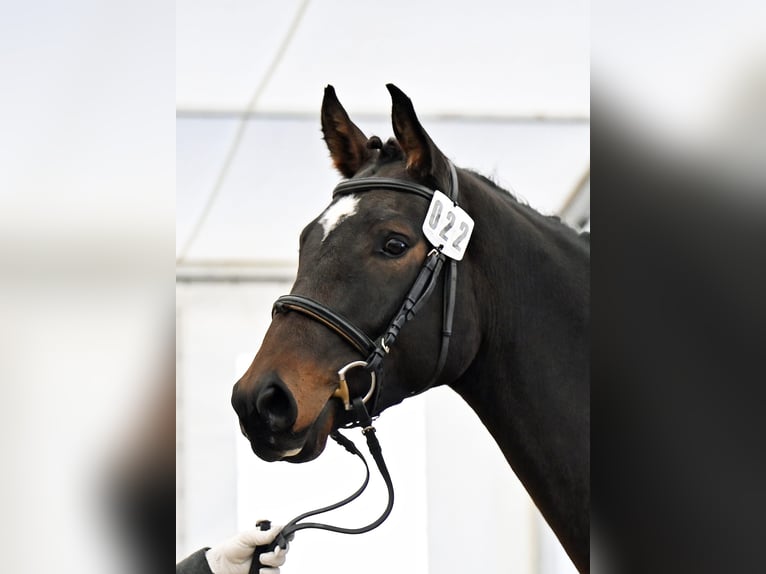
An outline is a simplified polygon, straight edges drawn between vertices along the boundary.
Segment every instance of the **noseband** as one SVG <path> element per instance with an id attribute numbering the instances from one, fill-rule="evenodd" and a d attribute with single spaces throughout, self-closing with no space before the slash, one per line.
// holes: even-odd
<path id="1" fill-rule="evenodd" d="M 438 247 L 431 250 L 426 257 L 420 271 L 397 312 L 382 335 L 374 339 L 369 336 L 345 317 L 323 304 L 307 297 L 292 294 L 279 297 L 273 305 L 273 315 L 295 311 L 321 323 L 341 337 L 365 359 L 351 362 L 338 371 L 339 385 L 333 396 L 342 399 L 345 411 L 354 411 L 355 419 L 346 424 L 346 428 L 357 426 L 369 426 L 370 418 L 378 414 L 382 365 L 404 324 L 412 319 L 434 291 L 442 268 L 447 258 Z M 367 177 L 342 181 L 333 191 L 333 199 L 353 193 L 387 190 L 412 194 L 431 201 L 435 192 L 428 187 L 415 183 L 391 178 L 375 177 Z M 444 301 L 442 319 L 442 336 L 440 350 L 435 370 L 429 382 L 420 392 L 424 391 L 435 384 L 445 365 L 452 333 L 457 275 L 457 261 L 449 259 L 444 284 Z M 362 412 L 355 408 L 346 379 L 346 372 L 356 368 L 366 370 L 370 377 L 370 385 L 361 402 L 364 408 Z M 450 162 L 451 184 L 447 195 L 456 205 L 458 196 L 458 182 L 455 167 Z"/>
<path id="2" fill-rule="evenodd" d="M 412 319 L 433 292 L 446 258 L 440 246 L 429 251 L 418 275 L 404 299 L 403 303 L 383 334 L 374 340 L 345 317 L 319 302 L 303 296 L 290 294 L 278 298 L 273 307 L 273 315 L 295 311 L 321 323 L 344 339 L 366 359 L 350 362 L 338 371 L 339 385 L 333 396 L 341 399 L 345 410 L 354 416 L 345 428 L 361 426 L 369 449 L 384 480 L 388 493 L 388 503 L 382 514 L 374 522 L 359 528 L 343 528 L 322 523 L 304 522 L 307 518 L 339 508 L 351 502 L 360 496 L 369 482 L 369 468 L 363 456 L 352 442 L 336 430 L 331 433 L 332 438 L 347 450 L 361 459 L 366 467 L 366 477 L 362 485 L 354 494 L 335 504 L 302 514 L 289 522 L 270 545 L 257 547 L 251 565 L 250 574 L 260 572 L 260 555 L 279 546 L 285 549 L 294 532 L 311 528 L 349 534 L 358 534 L 370 531 L 384 522 L 393 508 L 394 490 L 371 419 L 377 412 L 381 378 L 382 364 L 405 323 Z M 333 198 L 349 194 L 383 189 L 413 194 L 431 201 L 435 191 L 422 185 L 390 178 L 368 177 L 344 181 L 337 185 L 333 193 Z M 423 391 L 435 384 L 446 362 L 454 314 L 457 273 L 457 261 L 450 259 L 444 283 L 444 298 L 441 348 L 434 373 Z M 356 368 L 366 369 L 370 377 L 370 387 L 364 396 L 351 397 L 346 379 L 347 372 Z M 447 197 L 457 204 L 458 182 L 455 167 L 450 162 L 451 184 Z M 371 408 L 366 407 L 371 400 Z"/>

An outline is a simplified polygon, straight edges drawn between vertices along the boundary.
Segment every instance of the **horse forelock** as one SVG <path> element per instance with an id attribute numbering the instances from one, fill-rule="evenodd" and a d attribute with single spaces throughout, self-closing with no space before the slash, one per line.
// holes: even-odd
<path id="1" fill-rule="evenodd" d="M 404 159 L 404 153 L 401 147 L 395 138 L 391 137 L 384 144 L 380 137 L 373 135 L 367 140 L 366 147 L 371 150 L 376 150 L 379 152 L 375 159 L 375 163 L 379 164 L 402 160 Z"/>

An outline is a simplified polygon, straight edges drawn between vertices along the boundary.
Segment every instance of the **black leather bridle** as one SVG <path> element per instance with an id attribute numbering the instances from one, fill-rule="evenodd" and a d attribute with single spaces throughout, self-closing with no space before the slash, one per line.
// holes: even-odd
<path id="1" fill-rule="evenodd" d="M 388 503 L 383 513 L 374 522 L 359 528 L 344 528 L 321 523 L 300 522 L 312 516 L 339 508 L 358 498 L 367 487 L 370 475 L 366 460 L 353 443 L 336 430 L 330 436 L 347 450 L 361 459 L 366 467 L 366 477 L 362 485 L 354 494 L 335 504 L 303 514 L 288 522 L 271 545 L 256 548 L 250 572 L 256 574 L 261 566 L 259 559 L 260 554 L 273 550 L 276 546 L 287 547 L 287 542 L 296 531 L 309 528 L 319 529 L 348 534 L 358 534 L 370 531 L 384 522 L 392 510 L 394 497 L 393 485 L 371 420 L 378 414 L 382 364 L 404 325 L 413 318 L 433 292 L 446 259 L 439 246 L 429 251 L 418 275 L 404 298 L 399 310 L 381 335 L 373 339 L 349 320 L 325 305 L 310 298 L 292 294 L 279 297 L 273 305 L 273 315 L 297 312 L 323 324 L 342 338 L 365 358 L 345 365 L 338 371 L 339 385 L 333 396 L 341 399 L 345 410 L 351 417 L 345 428 L 361 427 L 369 448 L 388 490 Z M 378 190 L 388 190 L 413 194 L 431 201 L 435 191 L 417 183 L 382 177 L 365 177 L 340 182 L 333 192 L 333 198 Z M 442 340 L 435 370 L 429 382 L 420 392 L 429 388 L 436 383 L 446 363 L 453 323 L 457 274 L 457 262 L 450 258 L 444 281 L 444 298 L 442 322 Z M 364 396 L 351 397 L 345 373 L 356 368 L 366 369 L 370 377 L 370 387 Z M 450 163 L 451 185 L 446 195 L 457 205 L 458 183 L 455 167 Z"/>
<path id="2" fill-rule="evenodd" d="M 352 369 L 359 368 L 366 370 L 370 377 L 370 387 L 362 399 L 369 416 L 376 416 L 381 388 L 383 361 L 390 351 L 404 325 L 414 317 L 433 292 L 446 259 L 439 246 L 428 253 L 418 275 L 406 295 L 399 309 L 382 334 L 374 339 L 344 316 L 323 304 L 307 297 L 292 294 L 279 297 L 273 305 L 273 314 L 297 312 L 323 324 L 350 344 L 364 359 L 347 364 L 338 371 L 340 385 L 333 396 L 342 399 L 346 411 L 354 411 L 353 404 L 346 379 L 346 373 Z M 433 190 L 420 184 L 391 178 L 375 177 L 365 177 L 345 181 L 338 184 L 333 192 L 333 198 L 378 190 L 387 190 L 413 194 L 430 201 L 434 194 Z M 419 392 L 425 391 L 436 383 L 446 363 L 452 333 L 457 275 L 457 261 L 449 259 L 444 282 L 444 301 L 442 319 L 442 336 L 440 350 L 435 370 L 429 382 Z M 458 197 L 458 182 L 455 167 L 450 162 L 451 184 L 447 195 L 456 205 Z M 348 428 L 361 425 L 367 421 L 358 418 L 344 426 Z"/>

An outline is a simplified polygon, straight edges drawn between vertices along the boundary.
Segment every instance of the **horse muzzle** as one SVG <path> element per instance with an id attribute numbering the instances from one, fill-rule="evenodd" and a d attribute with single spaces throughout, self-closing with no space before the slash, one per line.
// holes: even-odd
<path id="1" fill-rule="evenodd" d="M 231 403 L 238 416 L 242 434 L 249 440 L 253 452 L 260 458 L 268 462 L 283 460 L 291 462 L 304 462 L 314 459 L 323 452 L 327 437 L 332 430 L 339 401 L 329 399 L 312 423 L 300 430 L 295 429 L 299 407 L 291 391 L 278 375 L 272 373 L 263 378 L 259 383 L 255 391 L 245 392 L 238 383 L 233 390 Z"/>

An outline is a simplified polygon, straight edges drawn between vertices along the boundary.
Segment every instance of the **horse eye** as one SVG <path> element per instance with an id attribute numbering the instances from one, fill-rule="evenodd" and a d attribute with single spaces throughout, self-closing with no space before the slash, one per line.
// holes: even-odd
<path id="1" fill-rule="evenodd" d="M 399 239 L 395 238 L 391 238 L 386 241 L 383 249 L 384 253 L 390 256 L 399 256 L 403 254 L 409 246 L 405 242 Z"/>

